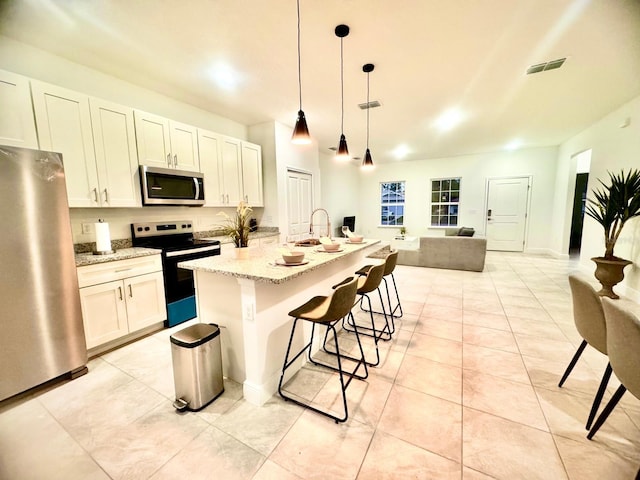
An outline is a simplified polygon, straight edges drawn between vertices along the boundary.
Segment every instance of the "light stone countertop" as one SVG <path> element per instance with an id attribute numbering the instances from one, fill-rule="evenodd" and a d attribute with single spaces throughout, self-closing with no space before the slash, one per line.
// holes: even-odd
<path id="1" fill-rule="evenodd" d="M 351 254 L 381 244 L 379 239 L 364 239 L 362 244 L 348 244 L 341 240 L 333 240 L 343 244 L 339 252 L 331 253 L 319 251 L 320 246 L 302 247 L 295 248 L 305 252 L 305 259 L 308 263 L 298 266 L 277 265 L 275 260 L 282 261 L 280 246 L 258 247 L 249 247 L 249 259 L 237 259 L 231 256 L 216 256 L 186 261 L 178 263 L 178 267 L 191 270 L 214 273 L 232 277 L 248 279 L 266 283 L 280 284 L 286 282 L 315 269 L 327 264 L 338 261 L 342 258 Z"/>
<path id="2" fill-rule="evenodd" d="M 121 260 L 134 258 L 152 255 L 161 254 L 163 250 L 151 248 L 133 247 L 131 248 L 125 248 L 116 250 L 113 254 L 103 255 L 94 255 L 91 253 L 81 253 L 75 254 L 76 267 L 84 266 Z"/>

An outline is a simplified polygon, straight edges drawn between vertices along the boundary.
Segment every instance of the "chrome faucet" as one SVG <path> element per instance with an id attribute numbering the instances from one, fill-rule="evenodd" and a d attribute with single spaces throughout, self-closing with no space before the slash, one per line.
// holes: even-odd
<path id="1" fill-rule="evenodd" d="M 314 214 L 318 211 L 322 211 L 326 214 L 327 220 L 327 235 L 330 239 L 332 237 L 331 232 L 331 227 L 330 218 L 328 212 L 323 208 L 318 208 L 314 210 L 313 210 L 311 214 L 310 221 L 310 225 L 309 234 L 313 236 L 313 220 Z"/>

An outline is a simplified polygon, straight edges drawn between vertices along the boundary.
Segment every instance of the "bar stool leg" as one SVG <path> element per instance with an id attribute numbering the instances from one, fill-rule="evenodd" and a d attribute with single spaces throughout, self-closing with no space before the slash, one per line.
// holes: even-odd
<path id="1" fill-rule="evenodd" d="M 330 329 L 333 333 L 334 340 L 336 348 L 337 367 L 313 360 L 311 356 L 311 348 L 313 341 L 313 337 L 315 326 L 313 322 L 310 341 L 289 361 L 290 352 L 298 319 L 299 318 L 295 318 L 288 346 L 278 387 L 278 392 L 285 401 L 291 401 L 296 404 L 310 409 L 316 412 L 332 419 L 337 423 L 346 421 L 348 417 L 348 407 L 346 397 L 346 390 L 350 384 L 353 378 L 364 379 L 368 377 L 368 371 L 360 338 L 356 326 L 355 331 L 357 341 L 361 356 L 359 359 L 345 356 L 340 353 L 337 330 L 335 328 L 336 321 L 326 324 L 327 329 L 325 333 L 325 343 Z M 308 357 L 311 363 L 328 368 L 333 371 L 337 372 L 339 376 L 343 407 L 343 412 L 342 416 L 334 415 L 331 412 L 323 410 L 315 406 L 297 399 L 287 394 L 282 388 L 285 372 L 304 352 L 308 352 Z M 344 371 L 342 365 L 342 358 L 352 359 L 357 362 L 353 371 Z M 362 365 L 365 371 L 364 376 L 357 375 L 357 372 Z M 346 382 L 344 376 L 348 377 Z"/>
<path id="2" fill-rule="evenodd" d="M 396 298 L 396 305 L 392 306 L 389 286 L 385 275 L 382 279 L 385 285 L 387 300 L 387 304 L 390 312 L 391 322 L 391 334 L 395 333 L 395 319 L 402 318 L 403 312 L 395 280 L 394 274 L 392 272 L 390 275 L 392 280 Z M 370 311 L 363 306 L 362 301 L 360 302 L 360 309 L 366 312 Z M 375 311 L 373 313 L 381 314 L 384 312 Z M 397 310 L 399 310 L 399 314 L 395 314 Z"/>

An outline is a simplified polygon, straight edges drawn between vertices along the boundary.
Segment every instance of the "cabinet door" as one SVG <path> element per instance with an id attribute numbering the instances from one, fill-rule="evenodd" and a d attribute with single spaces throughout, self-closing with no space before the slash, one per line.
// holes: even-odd
<path id="1" fill-rule="evenodd" d="M 137 154 L 135 140 L 133 109 L 90 97 L 90 106 L 98 176 L 100 205 L 107 207 L 137 207 L 141 206 Z"/>
<path id="2" fill-rule="evenodd" d="M 86 287 L 80 289 L 80 297 L 87 347 L 92 348 L 118 338 L 128 333 L 127 316 L 124 286 L 122 281 L 115 281 L 102 284 Z"/>
<path id="3" fill-rule="evenodd" d="M 62 153 L 68 197 L 70 207 L 94 207 L 99 206 L 97 175 L 88 96 L 41 82 L 32 81 L 33 101 L 40 148 Z"/>
<path id="4" fill-rule="evenodd" d="M 222 192 L 224 195 L 226 205 L 235 207 L 243 199 L 242 195 L 241 180 L 241 141 L 230 137 L 223 137 L 221 150 L 222 156 Z"/>
<path id="5" fill-rule="evenodd" d="M 242 141 L 242 173 L 243 199 L 251 206 L 263 206 L 262 179 L 262 169 L 261 146 Z"/>
<path id="6" fill-rule="evenodd" d="M 0 112 L 0 144 L 28 148 L 38 149 L 38 144 L 32 106 L 31 96 L 28 78 L 9 72 L 0 70 Z"/>
<path id="7" fill-rule="evenodd" d="M 200 172 L 200 165 L 198 153 L 197 133 L 197 129 L 191 126 L 173 121 L 170 121 L 169 125 L 170 129 L 170 135 L 172 159 L 172 164 L 175 169 Z"/>
<path id="8" fill-rule="evenodd" d="M 220 172 L 222 168 L 221 163 L 221 150 L 220 152 L 221 136 L 218 134 L 198 129 L 198 146 L 200 162 L 200 169 L 204 176 L 205 206 L 223 206 L 225 201 L 221 187 L 221 177 Z"/>
<path id="9" fill-rule="evenodd" d="M 173 163 L 170 147 L 169 122 L 166 118 L 136 110 L 134 111 L 136 139 L 138 154 L 138 161 L 140 165 L 152 166 L 166 168 L 173 168 Z"/>
<path id="10" fill-rule="evenodd" d="M 124 284 L 129 332 L 133 332 L 153 324 L 167 319 L 163 279 L 162 271 L 124 279 Z"/>

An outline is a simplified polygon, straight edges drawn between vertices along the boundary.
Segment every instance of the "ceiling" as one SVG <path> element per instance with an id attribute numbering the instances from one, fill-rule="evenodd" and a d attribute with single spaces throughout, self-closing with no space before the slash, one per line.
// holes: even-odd
<path id="1" fill-rule="evenodd" d="M 366 101 L 366 74 L 361 70 L 364 63 L 374 63 L 375 69 L 370 75 L 370 100 L 378 100 L 383 106 L 370 110 L 370 146 L 375 164 L 397 161 L 398 148 L 404 146 L 404 160 L 428 159 L 501 150 L 508 145 L 526 147 L 558 145 L 640 93 L 640 0 L 301 0 L 302 103 L 311 133 L 323 153 L 337 145 L 340 132 L 340 39 L 334 35 L 335 26 L 344 22 L 352 30 L 344 40 L 344 130 L 351 154 L 362 158 L 366 145 L 366 111 L 357 106 Z M 293 126 L 298 108 L 296 0 L 0 0 L 0 34 L 250 126 L 272 120 Z M 528 66 L 567 57 L 562 68 L 525 76 Z M 448 129 L 438 127 L 438 118 L 454 110 L 458 125 Z"/>

